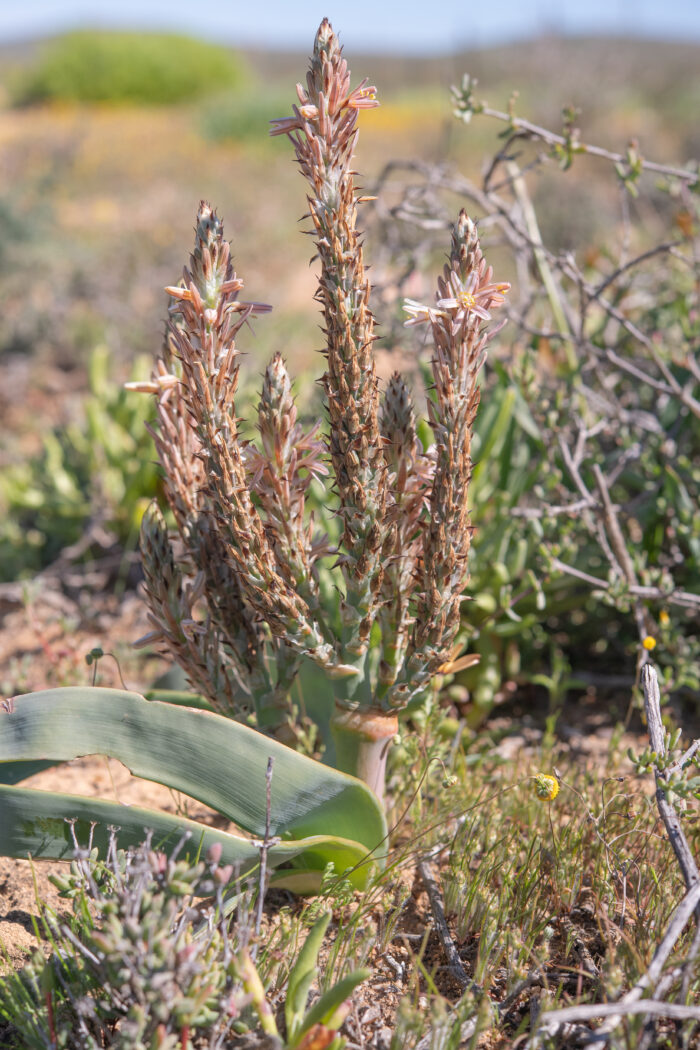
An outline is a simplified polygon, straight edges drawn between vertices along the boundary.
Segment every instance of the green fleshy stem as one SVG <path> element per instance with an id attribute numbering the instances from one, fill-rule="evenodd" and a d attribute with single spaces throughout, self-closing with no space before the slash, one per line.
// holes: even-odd
<path id="1" fill-rule="evenodd" d="M 336 763 L 338 769 L 361 779 L 372 789 L 379 800 L 383 803 L 387 759 L 390 746 L 398 730 L 398 719 L 397 714 L 371 708 L 350 710 L 337 705 L 331 723 L 331 727 L 336 747 Z"/>

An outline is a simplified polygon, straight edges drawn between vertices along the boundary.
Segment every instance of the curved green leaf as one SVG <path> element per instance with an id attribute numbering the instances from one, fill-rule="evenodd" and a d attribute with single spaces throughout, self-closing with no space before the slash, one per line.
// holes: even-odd
<path id="1" fill-rule="evenodd" d="M 369 978 L 371 972 L 367 969 L 361 969 L 348 974 L 342 978 L 318 1000 L 304 1018 L 298 1037 L 309 1031 L 315 1024 L 322 1024 L 332 1029 L 338 1028 L 344 1018 L 334 1016 L 342 1004 L 351 997 L 358 985 Z"/>
<path id="2" fill-rule="evenodd" d="M 309 932 L 293 966 L 289 974 L 287 993 L 285 1003 L 285 1020 L 288 1040 L 293 1041 L 303 1021 L 309 989 L 318 972 L 317 962 L 320 950 L 331 916 L 330 911 L 321 915 Z"/>
<path id="3" fill-rule="evenodd" d="M 74 851 L 73 830 L 81 847 L 91 843 L 102 852 L 106 849 L 110 827 L 118 827 L 118 845 L 123 848 L 143 842 L 146 829 L 154 831 L 154 848 L 167 850 L 173 848 L 188 832 L 194 853 L 203 852 L 216 842 L 222 845 L 221 863 L 236 864 L 242 876 L 257 866 L 260 854 L 259 844 L 251 839 L 205 825 L 197 821 L 144 808 L 93 798 L 0 785 L 0 811 L 3 817 L 0 827 L 0 855 L 20 857 L 30 854 L 37 859 L 71 859 Z M 339 856 L 348 867 L 361 862 L 367 851 L 362 845 L 327 835 L 287 841 L 269 847 L 268 860 L 272 868 L 291 861 L 303 854 L 305 859 L 327 849 Z"/>
<path id="4" fill-rule="evenodd" d="M 148 701 L 159 701 L 179 706 L 183 706 L 195 709 L 214 711 L 214 707 L 206 698 L 194 693 L 184 691 L 165 689 L 150 689 L 143 694 Z"/>
<path id="5" fill-rule="evenodd" d="M 386 835 L 385 815 L 376 797 L 363 782 L 305 757 L 251 729 L 219 715 L 144 699 L 133 692 L 96 688 L 62 688 L 16 697 L 12 712 L 0 714 L 0 783 L 3 767 L 9 770 L 19 762 L 64 761 L 91 754 L 104 754 L 121 760 L 134 774 L 178 790 L 218 811 L 245 831 L 262 838 L 266 819 L 266 769 L 269 756 L 274 760 L 271 790 L 270 828 L 272 836 L 305 840 L 302 866 L 319 870 L 332 859 L 339 871 L 357 864 L 361 854 L 378 848 Z M 95 801 L 86 799 L 83 814 L 97 813 Z M 57 806 L 58 818 L 81 815 Z M 124 820 L 111 815 L 109 821 L 125 827 Z"/>

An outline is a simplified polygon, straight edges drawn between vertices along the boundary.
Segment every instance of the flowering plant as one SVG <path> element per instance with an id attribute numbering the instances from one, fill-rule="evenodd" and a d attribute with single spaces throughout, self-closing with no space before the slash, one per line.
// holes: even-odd
<path id="1" fill-rule="evenodd" d="M 413 399 L 404 379 L 396 372 L 381 397 L 373 353 L 374 324 L 357 215 L 364 198 L 356 194 L 352 164 L 359 111 L 377 106 L 376 89 L 365 84 L 351 90 L 349 70 L 329 22 L 319 27 L 306 85 L 298 85 L 293 115 L 273 122 L 272 135 L 288 135 L 309 188 L 307 199 L 321 270 L 317 296 L 324 317 L 326 370 L 322 379 L 330 431 L 324 441 L 320 422 L 305 432 L 298 422 L 288 374 L 279 353 L 266 369 L 258 411 L 259 443 L 243 440 L 234 402 L 239 369 L 235 338 L 243 323 L 270 307 L 238 298 L 243 285 L 233 269 L 221 221 L 208 204 L 200 205 L 194 250 L 180 286 L 167 289 L 174 300 L 168 338 L 151 383 L 137 385 L 157 397 L 157 447 L 179 543 L 175 547 L 162 512 L 154 505 L 144 519 L 142 545 L 152 632 L 144 641 L 161 643 L 181 665 L 194 689 L 218 709 L 291 743 L 297 727 L 289 690 L 305 660 L 325 671 L 337 766 L 362 778 L 382 797 L 387 749 L 398 728 L 397 714 L 422 694 L 433 676 L 456 666 L 454 646 L 467 577 L 471 529 L 467 505 L 472 430 L 479 399 L 478 378 L 492 334 L 490 310 L 501 305 L 509 285 L 494 282 L 480 250 L 476 227 L 463 211 L 454 229 L 449 260 L 438 281 L 435 307 L 407 301 L 408 325 L 427 323 L 433 332 L 435 398 L 428 403 L 434 444 L 425 450 L 418 437 Z M 309 485 L 329 474 L 342 535 L 336 548 L 305 514 Z M 330 553 L 335 559 L 337 607 L 328 609 L 319 581 L 320 560 Z M 377 638 L 378 660 L 367 658 Z"/>
<path id="2" fill-rule="evenodd" d="M 256 865 L 262 833 L 271 865 L 293 865 L 281 876 L 296 889 L 316 886 L 327 863 L 355 871 L 358 885 L 366 881 L 366 868 L 356 868 L 369 853 L 381 862 L 387 829 L 382 806 L 387 755 L 402 709 L 419 700 L 434 675 L 472 664 L 455 646 L 468 570 L 471 528 L 467 504 L 473 425 L 479 401 L 478 379 L 492 334 L 489 311 L 501 304 L 508 285 L 495 283 L 481 253 L 476 227 L 463 211 L 454 227 L 450 255 L 438 284 L 435 307 L 408 302 L 409 325 L 425 323 L 432 329 L 434 394 L 428 413 L 435 442 L 426 450 L 418 437 L 413 399 L 403 378 L 395 372 L 381 398 L 373 354 L 374 323 L 357 219 L 358 205 L 351 165 L 359 111 L 378 105 L 374 88 L 352 88 L 337 38 L 326 20 L 318 31 L 306 88 L 299 85 L 293 116 L 274 122 L 273 134 L 288 134 L 310 188 L 308 203 L 321 265 L 319 292 L 327 338 L 323 384 L 330 431 L 321 439 L 321 425 L 301 428 L 283 358 L 277 353 L 265 372 L 258 412 L 259 443 L 243 440 L 235 403 L 239 372 L 236 337 L 242 325 L 271 307 L 238 298 L 244 284 L 234 272 L 221 220 L 207 203 L 200 204 L 193 252 L 180 284 L 167 289 L 174 301 L 166 343 L 149 382 L 130 385 L 156 396 L 156 444 L 172 528 L 155 503 L 142 520 L 142 552 L 151 630 L 143 642 L 159 644 L 174 657 L 210 712 L 195 711 L 113 690 L 56 690 L 17 698 L 3 719 L 0 751 L 0 794 L 8 819 L 0 833 L 0 853 L 64 856 L 71 845 L 65 817 L 76 819 L 75 834 L 105 847 L 109 825 L 119 825 L 124 845 L 138 841 L 147 826 L 164 842 L 177 840 L 185 824 L 205 847 L 214 836 L 224 844 L 224 859 L 244 870 Z M 136 773 L 183 791 L 237 823 L 243 835 L 216 833 L 197 823 L 100 801 L 50 795 L 14 786 L 42 764 L 94 753 L 114 755 Z M 289 689 L 309 662 L 325 673 L 325 689 L 317 699 L 333 730 L 336 770 L 282 746 L 301 740 Z M 305 513 L 310 483 L 331 474 L 341 538 L 336 546 Z M 333 607 L 321 585 L 320 560 L 332 553 L 337 580 Z M 274 758 L 276 774 L 266 790 L 266 761 Z"/>

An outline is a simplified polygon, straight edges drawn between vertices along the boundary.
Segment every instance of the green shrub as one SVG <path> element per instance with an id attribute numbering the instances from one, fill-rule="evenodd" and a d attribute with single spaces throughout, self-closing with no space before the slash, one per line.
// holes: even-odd
<path id="1" fill-rule="evenodd" d="M 700 521 L 698 511 L 700 426 L 699 373 L 693 354 L 700 334 L 698 303 L 698 163 L 680 169 L 645 160 L 632 144 L 624 154 L 581 143 L 574 110 L 564 110 L 562 132 L 553 133 L 509 112 L 494 110 L 474 96 L 475 81 L 467 77 L 455 94 L 456 113 L 466 124 L 480 116 L 507 125 L 480 184 L 435 164 L 389 163 L 373 190 L 380 202 L 373 240 L 379 247 L 378 269 L 400 257 L 405 290 L 427 280 L 455 193 L 472 205 L 499 273 L 518 276 L 509 299 L 510 321 L 497 358 L 491 359 L 475 424 L 474 468 L 469 495 L 476 525 L 470 565 L 469 600 L 462 610 L 462 632 L 480 664 L 462 667 L 447 693 L 456 703 L 469 702 L 469 718 L 476 721 L 516 683 L 545 686 L 555 709 L 570 688 L 613 685 L 622 669 L 633 682 L 635 667 L 654 654 L 664 695 L 698 692 L 698 608 L 700 604 Z M 561 222 L 551 224 L 554 186 L 557 200 L 569 217 L 564 237 Z M 602 172 L 593 213 L 589 207 L 596 163 Z M 399 215 L 406 231 L 388 228 Z"/>
<path id="2" fill-rule="evenodd" d="M 90 392 L 84 405 L 84 417 L 63 428 L 53 429 L 44 436 L 42 450 L 27 463 L 8 466 L 0 471 L 0 581 L 13 580 L 38 571 L 50 564 L 64 548 L 76 542 L 82 535 L 89 520 L 98 518 L 122 544 L 134 546 L 143 509 L 158 490 L 158 469 L 152 458 L 150 439 L 145 427 L 152 415 L 151 406 L 132 397 L 110 378 L 108 352 L 102 347 L 92 353 L 89 370 Z M 144 375 L 144 367 L 136 367 L 134 378 Z"/>
<path id="3" fill-rule="evenodd" d="M 50 43 L 34 66 L 16 88 L 16 101 L 23 104 L 45 101 L 66 102 L 96 102 L 150 104 L 170 104 L 197 99 L 216 92 L 239 86 L 246 80 L 246 74 L 242 62 L 223 47 L 172 34 L 153 34 L 84 30 L 69 33 Z"/>

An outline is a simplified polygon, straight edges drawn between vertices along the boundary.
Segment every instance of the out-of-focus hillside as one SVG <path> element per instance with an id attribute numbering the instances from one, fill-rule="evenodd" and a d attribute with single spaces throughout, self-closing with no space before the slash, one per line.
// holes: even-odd
<path id="1" fill-rule="evenodd" d="M 211 199 L 224 217 L 248 296 L 275 306 L 243 340 L 249 375 L 256 376 L 273 350 L 282 350 L 294 371 L 318 370 L 318 316 L 312 297 L 316 285 L 309 238 L 302 237 L 305 189 L 285 140 L 267 138 L 268 119 L 289 113 L 306 66 L 305 55 L 247 52 L 242 56 L 250 72 L 246 86 L 206 100 L 173 106 L 75 105 L 12 106 L 13 86 L 41 56 L 41 44 L 0 49 L 2 106 L 0 113 L 0 409 L 4 422 L 0 462 L 14 459 L 21 437 L 71 411 L 71 401 L 52 392 L 83 389 L 85 361 L 96 344 L 105 344 L 124 373 L 136 354 L 154 354 L 160 342 L 167 301 L 162 287 L 176 280 L 191 246 L 192 226 L 199 198 Z M 478 121 L 467 128 L 451 116 L 449 89 L 466 71 L 479 78 L 479 93 L 498 109 L 506 109 L 511 92 L 519 90 L 518 113 L 556 128 L 563 104 L 580 106 L 582 137 L 621 149 L 636 136 L 645 155 L 679 163 L 700 152 L 696 115 L 700 98 L 700 46 L 601 39 L 560 40 L 554 38 L 432 59 L 348 55 L 355 81 L 367 77 L 377 86 L 382 107 L 362 114 L 357 164 L 367 187 L 389 158 L 435 159 L 474 175 L 496 143 L 497 128 Z M 596 221 L 596 192 L 587 175 L 581 182 L 581 208 L 576 216 L 560 214 L 552 200 L 551 223 Z"/>
<path id="2" fill-rule="evenodd" d="M 542 37 L 531 41 L 425 59 L 369 55 L 352 55 L 353 73 L 379 83 L 382 93 L 390 98 L 412 89 L 418 92 L 440 88 L 446 91 L 467 71 L 479 79 L 480 89 L 493 105 L 504 106 L 512 90 L 519 90 L 521 106 L 533 120 L 555 123 L 564 104 L 583 109 L 584 125 L 612 143 L 618 143 L 620 131 L 649 136 L 645 146 L 652 150 L 665 130 L 677 151 L 674 160 L 696 155 L 700 144 L 696 118 L 700 103 L 700 46 L 693 43 L 592 37 L 569 39 Z M 247 59 L 264 79 L 287 77 L 290 83 L 299 78 L 299 55 L 246 52 Z"/>

